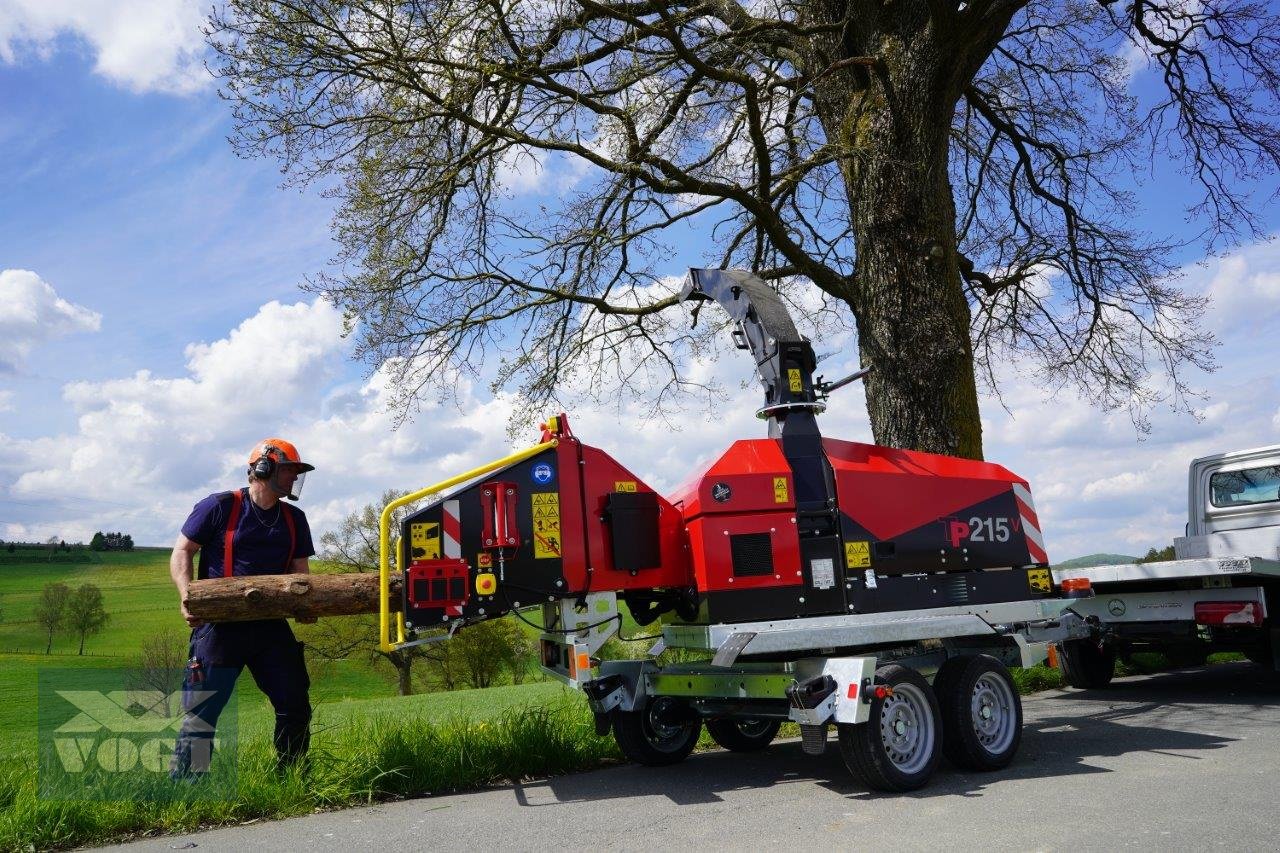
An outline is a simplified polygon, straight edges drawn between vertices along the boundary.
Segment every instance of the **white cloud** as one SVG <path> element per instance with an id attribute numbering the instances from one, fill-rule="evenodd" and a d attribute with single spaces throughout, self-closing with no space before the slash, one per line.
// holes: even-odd
<path id="1" fill-rule="evenodd" d="M 1189 285 L 1194 288 L 1203 288 L 1213 301 L 1213 309 L 1206 318 L 1209 326 L 1222 337 L 1275 330 L 1280 321 L 1280 241 L 1272 239 L 1251 245 L 1226 257 L 1212 261 L 1201 267 L 1194 268 L 1188 273 Z"/>
<path id="2" fill-rule="evenodd" d="M 77 332 L 99 331 L 102 315 L 59 297 L 54 288 L 33 272 L 18 269 L 0 270 L 0 374 L 17 372 L 34 348 L 52 339 Z"/>
<path id="3" fill-rule="evenodd" d="M 28 54 L 44 59 L 61 47 L 67 38 L 84 43 L 93 53 L 96 72 L 116 84 L 134 91 L 192 92 L 207 86 L 211 82 L 201 60 L 205 45 L 200 30 L 205 6 L 198 0 L 7 0 L 0 4 L 0 61 L 15 63 Z"/>

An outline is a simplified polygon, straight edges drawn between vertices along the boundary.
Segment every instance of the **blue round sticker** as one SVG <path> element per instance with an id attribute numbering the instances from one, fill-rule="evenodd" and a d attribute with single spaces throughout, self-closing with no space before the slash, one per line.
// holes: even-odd
<path id="1" fill-rule="evenodd" d="M 554 477 L 554 469 L 549 464 L 543 463 L 535 465 L 532 469 L 532 477 L 534 481 L 540 484 L 546 484 L 552 481 Z"/>

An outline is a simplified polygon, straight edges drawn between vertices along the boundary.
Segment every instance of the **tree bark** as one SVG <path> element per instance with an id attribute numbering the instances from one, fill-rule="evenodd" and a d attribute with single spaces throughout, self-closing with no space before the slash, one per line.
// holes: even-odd
<path id="1" fill-rule="evenodd" d="M 948 136 L 953 112 L 961 92 L 961 81 L 942 78 L 944 71 L 954 68 L 948 38 L 931 27 L 925 4 L 898 4 L 880 15 L 897 15 L 903 19 L 867 30 L 879 34 L 873 44 L 835 37 L 815 39 L 814 67 L 833 67 L 840 59 L 864 54 L 876 60 L 869 72 L 857 65 L 824 75 L 815 85 L 817 108 L 827 136 L 848 152 L 840 161 L 857 248 L 854 275 L 843 296 L 856 319 L 861 362 L 874 368 L 866 380 L 867 406 L 877 444 L 982 459 L 982 438 L 970 333 L 971 317 L 959 271 L 954 204 L 948 173 Z M 817 0 L 813 11 L 839 21 L 845 6 L 835 0 Z"/>
<path id="2" fill-rule="evenodd" d="M 184 602 L 192 616 L 207 622 L 223 622 L 294 617 L 308 618 L 373 613 L 379 610 L 379 576 L 373 572 L 327 575 L 298 574 L 247 576 L 193 581 L 189 586 Z M 392 611 L 400 610 L 400 579 L 395 574 L 390 579 Z"/>
<path id="3" fill-rule="evenodd" d="M 411 673 L 411 659 L 402 659 L 395 662 L 398 674 L 398 678 L 399 696 L 405 696 L 412 695 Z"/>

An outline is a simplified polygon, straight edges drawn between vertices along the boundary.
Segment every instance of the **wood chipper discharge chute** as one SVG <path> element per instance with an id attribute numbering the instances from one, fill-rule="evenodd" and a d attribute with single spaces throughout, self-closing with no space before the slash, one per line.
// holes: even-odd
<path id="1" fill-rule="evenodd" d="M 401 521 L 397 569 L 403 573 L 403 627 L 409 631 L 457 627 L 537 605 L 541 606 L 542 664 L 571 682 L 620 623 L 617 600 L 625 602 L 637 623 L 719 624 L 1015 601 L 1052 595 L 1046 559 L 1028 484 L 997 464 L 823 438 L 815 421 L 829 394 L 867 371 L 831 383 L 814 376 L 816 361 L 811 344 L 798 334 L 777 293 L 757 277 L 741 271 L 691 270 L 683 298 L 715 301 L 731 315 L 735 340 L 754 357 L 766 395 L 758 416 L 768 422 L 768 438 L 738 441 L 667 500 L 603 450 L 579 442 L 562 414 L 545 424 L 541 443 L 481 470 L 455 492 L 440 488 L 438 500 Z M 384 605 L 383 646 L 393 644 Z"/>

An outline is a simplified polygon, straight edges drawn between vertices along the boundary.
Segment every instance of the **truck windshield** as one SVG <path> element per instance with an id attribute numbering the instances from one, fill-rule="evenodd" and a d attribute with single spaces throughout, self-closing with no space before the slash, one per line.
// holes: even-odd
<path id="1" fill-rule="evenodd" d="M 1280 501 L 1280 464 L 1236 471 L 1221 471 L 1212 474 L 1210 478 L 1211 504 L 1216 507 L 1230 507 Z"/>

